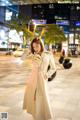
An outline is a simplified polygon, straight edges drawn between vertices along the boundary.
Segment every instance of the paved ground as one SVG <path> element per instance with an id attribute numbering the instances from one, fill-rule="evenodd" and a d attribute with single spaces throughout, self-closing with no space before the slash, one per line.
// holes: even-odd
<path id="1" fill-rule="evenodd" d="M 72 68 L 68 70 L 64 70 L 63 67 L 59 66 L 57 57 L 56 59 L 55 57 L 57 68 L 58 68 L 56 77 L 52 82 L 48 82 L 48 88 L 51 106 L 52 106 L 52 110 L 54 115 L 54 120 L 80 120 L 80 58 L 71 58 L 73 63 L 73 64 Z M 9 56 L 11 57 L 5 57 L 0 56 L 0 112 L 8 112 L 8 114 L 9 120 L 32 120 L 32 118 L 29 114 L 25 113 L 22 108 L 24 92 L 25 85 L 27 76 L 28 76 L 28 72 L 27 72 L 25 67 L 26 66 L 22 67 L 15 61 L 19 59 Z"/>

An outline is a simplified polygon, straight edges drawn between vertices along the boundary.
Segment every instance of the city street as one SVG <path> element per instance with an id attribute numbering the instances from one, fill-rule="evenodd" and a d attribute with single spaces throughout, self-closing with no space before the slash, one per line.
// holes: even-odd
<path id="1" fill-rule="evenodd" d="M 47 82 L 48 88 L 48 92 L 50 99 L 50 103 L 52 108 L 53 116 L 54 114 L 54 119 L 52 120 L 80 120 L 80 58 L 71 58 L 73 65 L 71 69 L 64 69 L 58 62 L 58 57 L 55 56 L 55 58 L 57 69 L 57 74 L 53 81 L 49 82 Z M 18 64 L 18 59 L 20 58 L 16 58 L 12 56 L 0 56 L 0 112 L 8 112 L 8 114 L 9 120 L 33 120 L 31 115 L 28 114 L 22 109 L 23 101 L 25 86 L 28 75 L 28 72 L 26 68 L 28 66 L 24 66 L 24 67 L 20 64 Z"/>

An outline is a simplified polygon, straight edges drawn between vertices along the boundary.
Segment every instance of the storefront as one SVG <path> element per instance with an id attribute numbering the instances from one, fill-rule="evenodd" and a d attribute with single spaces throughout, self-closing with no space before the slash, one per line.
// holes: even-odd
<path id="1" fill-rule="evenodd" d="M 19 46 L 21 49 L 23 42 L 23 40 L 19 35 L 16 30 L 8 30 L 10 29 L 4 26 L 0 26 L 0 50 L 14 49 L 17 49 Z"/>
<path id="2" fill-rule="evenodd" d="M 12 50 L 13 48 L 13 50 L 18 48 L 22 48 L 23 40 L 19 35 L 15 29 L 14 30 L 10 30 L 9 33 L 9 48 L 10 46 Z"/>

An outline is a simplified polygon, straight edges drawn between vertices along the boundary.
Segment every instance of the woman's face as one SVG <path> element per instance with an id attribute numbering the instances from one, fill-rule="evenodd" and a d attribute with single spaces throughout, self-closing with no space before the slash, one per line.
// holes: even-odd
<path id="1" fill-rule="evenodd" d="M 37 43 L 34 42 L 33 44 L 33 48 L 35 53 L 40 53 L 41 49 L 41 45 Z"/>

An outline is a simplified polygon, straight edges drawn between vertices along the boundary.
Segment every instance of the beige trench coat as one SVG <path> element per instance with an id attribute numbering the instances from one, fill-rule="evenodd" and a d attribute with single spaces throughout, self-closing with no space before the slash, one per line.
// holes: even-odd
<path id="1" fill-rule="evenodd" d="M 30 77 L 28 79 L 29 82 L 27 82 L 25 92 L 23 104 L 23 109 L 25 109 L 28 113 L 32 114 L 32 115 L 35 119 L 36 120 L 47 120 L 52 118 L 52 114 L 50 108 L 49 100 L 48 99 L 46 81 L 47 83 L 47 78 L 50 77 L 50 76 L 53 72 L 54 71 L 56 70 L 55 65 L 54 59 L 52 54 L 48 52 L 43 52 L 38 61 L 38 59 L 35 59 L 35 62 L 33 62 L 33 66 L 32 70 L 30 74 Z M 51 66 L 49 71 L 47 72 L 48 65 L 50 65 Z M 37 65 L 35 63 L 36 61 Z M 35 54 L 34 56 L 36 57 Z"/>

